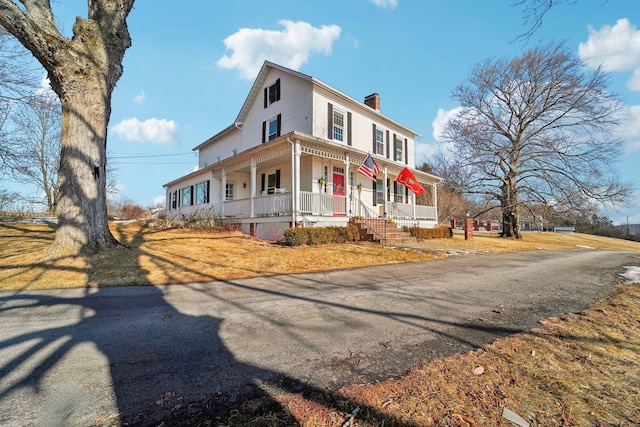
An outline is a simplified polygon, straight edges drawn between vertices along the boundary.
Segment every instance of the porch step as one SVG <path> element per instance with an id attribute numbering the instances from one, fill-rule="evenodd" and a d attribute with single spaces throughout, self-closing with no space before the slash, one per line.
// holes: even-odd
<path id="1" fill-rule="evenodd" d="M 380 219 L 351 218 L 350 222 L 358 228 L 361 241 L 370 241 L 383 244 L 387 246 L 416 241 L 416 239 L 407 232 L 405 232 L 401 229 L 391 220 L 379 218 Z"/>

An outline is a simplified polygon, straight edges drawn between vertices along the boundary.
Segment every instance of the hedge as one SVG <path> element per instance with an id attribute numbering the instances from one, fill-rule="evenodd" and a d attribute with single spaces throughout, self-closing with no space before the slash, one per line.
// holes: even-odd
<path id="1" fill-rule="evenodd" d="M 284 231 L 283 243 L 288 246 L 311 245 L 315 245 L 331 243 L 337 243 L 354 242 L 360 239 L 357 226 L 350 225 L 345 227 L 336 226 L 326 227 L 306 227 L 289 228 Z"/>
<path id="2" fill-rule="evenodd" d="M 408 231 L 411 235 L 411 236 L 426 240 L 430 239 L 443 238 L 453 238 L 453 232 L 450 226 L 437 226 L 439 227 L 430 228 L 404 227 L 404 231 Z"/>

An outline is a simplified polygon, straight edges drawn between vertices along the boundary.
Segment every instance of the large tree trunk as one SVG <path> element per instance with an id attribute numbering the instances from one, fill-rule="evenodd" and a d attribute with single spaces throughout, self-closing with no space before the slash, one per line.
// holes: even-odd
<path id="1" fill-rule="evenodd" d="M 80 254 L 93 254 L 104 248 L 116 246 L 118 243 L 109 231 L 106 204 L 106 132 L 110 109 L 110 101 L 98 87 L 88 88 L 75 93 L 63 103 L 63 114 L 60 165 L 58 176 L 59 193 L 57 206 L 58 226 L 54 243 L 49 250 L 50 257 Z M 85 80 L 84 85 L 91 84 Z"/>
<path id="2" fill-rule="evenodd" d="M 135 0 L 88 0 L 88 19 L 78 17 L 73 27 L 73 37 L 69 39 L 61 34 L 56 25 L 49 1 L 21 1 L 21 8 L 13 0 L 0 0 L 0 24 L 20 40 L 33 54 L 46 69 L 53 89 L 60 98 L 63 112 L 60 164 L 58 175 L 59 197 L 56 211 L 59 223 L 54 243 L 49 250 L 49 257 L 94 254 L 102 248 L 119 245 L 108 229 L 106 205 L 106 139 L 112 92 L 123 71 L 122 62 L 125 51 L 131 44 L 126 20 Z"/>
<path id="3" fill-rule="evenodd" d="M 518 190 L 515 177 L 515 174 L 511 173 L 503 184 L 502 189 L 501 205 L 502 209 L 502 231 L 500 237 L 520 239 L 518 204 Z"/>

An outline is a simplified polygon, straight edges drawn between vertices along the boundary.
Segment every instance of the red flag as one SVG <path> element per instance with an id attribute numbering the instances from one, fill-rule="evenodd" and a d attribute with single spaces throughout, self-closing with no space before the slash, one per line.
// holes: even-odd
<path id="1" fill-rule="evenodd" d="M 406 166 L 398 175 L 395 181 L 404 185 L 410 189 L 416 196 L 418 196 L 426 191 L 420 184 L 415 177 Z"/>

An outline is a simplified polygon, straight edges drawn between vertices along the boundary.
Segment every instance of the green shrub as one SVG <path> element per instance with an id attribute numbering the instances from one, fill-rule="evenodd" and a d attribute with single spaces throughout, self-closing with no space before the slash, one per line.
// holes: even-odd
<path id="1" fill-rule="evenodd" d="M 426 240 L 430 239 L 445 238 L 453 238 L 453 232 L 450 226 L 439 226 L 434 228 L 404 227 L 405 231 L 408 231 L 412 236 L 417 238 Z"/>
<path id="2" fill-rule="evenodd" d="M 359 240 L 359 235 L 357 227 L 350 225 L 345 227 L 336 226 L 328 227 L 287 228 L 284 232 L 283 243 L 288 246 L 311 245 L 316 245 L 332 243 L 338 243 L 353 242 Z"/>

